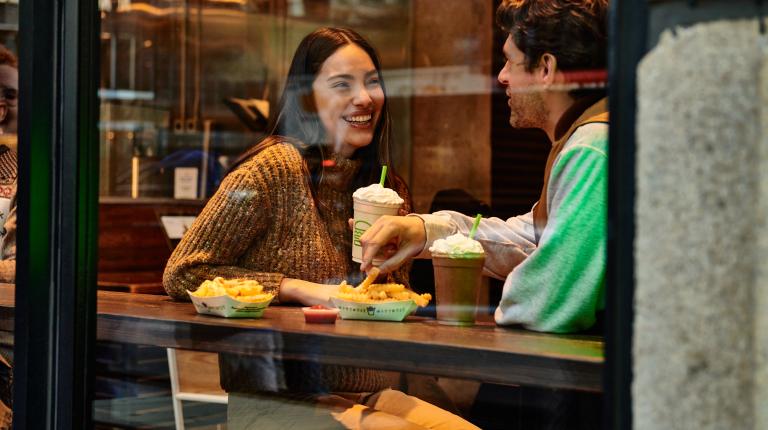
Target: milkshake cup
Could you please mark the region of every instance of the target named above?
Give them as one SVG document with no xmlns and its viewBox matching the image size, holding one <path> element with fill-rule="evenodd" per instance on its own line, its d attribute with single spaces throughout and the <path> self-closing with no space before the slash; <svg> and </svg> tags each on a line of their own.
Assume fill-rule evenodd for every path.
<svg viewBox="0 0 768 430">
<path fill-rule="evenodd" d="M 475 321 L 478 296 L 481 286 L 482 274 L 485 258 L 482 248 L 478 242 L 458 234 L 445 239 L 440 239 L 430 248 L 434 270 L 435 284 L 436 314 L 438 323 L 450 325 L 473 325 Z M 453 245 L 461 241 L 466 242 L 458 247 L 454 246 L 448 246 L 440 241 L 453 241 Z"/>
<path fill-rule="evenodd" d="M 373 184 L 359 189 L 353 193 L 354 212 L 353 219 L 354 217 L 352 248 L 352 260 L 359 263 L 362 263 L 362 250 L 360 238 L 377 219 L 383 215 L 397 215 L 404 201 L 395 191 L 377 184 Z M 379 259 L 374 259 L 372 264 L 377 265 L 385 260 Z"/>
</svg>

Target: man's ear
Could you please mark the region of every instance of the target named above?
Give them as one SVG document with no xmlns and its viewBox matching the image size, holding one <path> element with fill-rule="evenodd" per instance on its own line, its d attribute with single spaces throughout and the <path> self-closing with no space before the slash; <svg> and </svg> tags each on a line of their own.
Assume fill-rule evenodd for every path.
<svg viewBox="0 0 768 430">
<path fill-rule="evenodd" d="M 541 85 L 547 88 L 551 86 L 562 82 L 557 81 L 562 78 L 561 74 L 558 69 L 557 58 L 553 55 L 549 53 L 542 54 L 540 61 L 540 66 L 538 72 Z"/>
<path fill-rule="evenodd" d="M 0 125 L 4 123 L 6 119 L 8 113 L 8 109 L 7 102 L 4 100 L 0 100 Z"/>
</svg>

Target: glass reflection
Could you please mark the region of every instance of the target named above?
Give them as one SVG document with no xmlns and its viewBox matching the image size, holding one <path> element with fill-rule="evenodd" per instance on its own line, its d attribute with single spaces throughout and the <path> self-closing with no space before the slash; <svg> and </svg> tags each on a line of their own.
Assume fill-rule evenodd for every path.
<svg viewBox="0 0 768 430">
<path fill-rule="evenodd" d="M 386 180 L 400 190 L 406 211 L 425 212 L 449 209 L 473 216 L 477 213 L 505 218 L 528 211 L 542 188 L 532 178 L 542 176 L 548 137 L 510 128 L 506 94 L 492 82 L 504 37 L 492 41 L 493 9 L 487 2 L 442 2 L 439 8 L 408 0 L 158 1 L 103 0 L 100 5 L 102 19 L 101 168 L 102 223 L 99 282 L 102 289 L 162 293 L 161 275 L 168 259 L 164 285 L 173 299 L 184 300 L 205 278 L 255 276 L 279 299 L 273 305 L 326 303 L 330 288 L 342 280 L 356 284 L 363 279 L 350 255 L 352 238 L 345 221 L 354 215 L 350 190 L 376 182 L 382 163 L 397 168 Z M 255 356 L 193 352 L 115 343 L 99 345 L 105 356 L 96 373 L 103 386 L 95 406 L 97 421 L 111 426 L 126 422 L 161 428 L 183 415 L 188 425 L 265 428 L 264 419 L 279 427 L 317 428 L 344 425 L 352 428 L 378 411 L 383 423 L 404 418 L 389 406 L 408 403 L 423 405 L 429 417 L 466 417 L 484 428 L 543 428 L 552 422 L 595 425 L 600 395 L 575 396 L 559 390 L 487 384 L 459 379 L 408 374 L 316 360 L 309 344 L 302 357 L 284 357 L 279 334 Z M 335 73 L 293 73 L 296 86 L 291 86 L 291 55 L 302 38 L 322 25 L 349 26 L 364 33 L 382 54 L 373 71 Z M 423 260 L 404 267 L 389 280 L 434 294 L 433 265 Z M 360 157 L 375 139 L 362 132 L 368 123 L 381 129 L 387 106 L 392 118 L 391 157 Z M 221 386 L 229 393 L 226 407 L 213 400 L 195 409 L 177 395 L 191 376 L 208 386 L 196 394 L 222 396 Z M 477 321 L 490 325 L 503 287 L 483 277 Z M 353 109 L 334 104 L 342 90 L 363 93 L 368 100 Z M 300 141 L 267 141 L 241 160 L 238 155 L 273 133 Z M 274 168 L 272 161 L 291 159 L 309 168 Z M 287 171 L 295 173 L 292 184 L 266 177 Z M 434 318 L 434 303 L 416 312 Z M 295 109 L 279 121 L 286 105 L 282 93 Z M 352 124 L 362 137 L 341 133 Z M 137 361 L 113 366 L 125 354 Z M 139 239 L 124 240 L 128 232 L 142 231 Z M 532 154 L 543 149 L 538 171 Z M 299 198 L 286 201 L 298 188 L 305 192 Z M 536 98 L 522 88 L 520 100 Z M 594 419 L 576 416 L 579 407 Z M 150 418 L 142 410 L 162 411 Z M 302 214 L 317 212 L 309 221 Z M 493 197 L 495 213 L 487 203 Z"/>
<path fill-rule="evenodd" d="M 0 226 L 0 283 L 14 283 L 16 270 L 16 239 L 17 153 L 18 83 L 18 63 L 15 53 L 0 44 Z M 0 429 L 10 429 L 12 425 L 12 415 L 13 400 L 12 396 L 13 382 L 13 334 L 6 331 L 0 331 Z"/>
</svg>

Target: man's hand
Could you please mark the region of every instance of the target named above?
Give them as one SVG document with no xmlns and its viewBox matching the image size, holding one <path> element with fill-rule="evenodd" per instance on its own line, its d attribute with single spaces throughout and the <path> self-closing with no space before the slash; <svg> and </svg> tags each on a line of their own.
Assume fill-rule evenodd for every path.
<svg viewBox="0 0 768 430">
<path fill-rule="evenodd" d="M 388 258 L 379 267 L 382 273 L 386 273 L 396 269 L 408 259 L 413 257 L 420 253 L 426 244 L 426 233 L 423 220 L 415 216 L 406 217 L 400 216 L 381 216 L 360 238 L 363 251 L 362 256 L 361 271 L 368 271 L 372 266 L 373 257 L 381 252 L 381 256 Z"/>
</svg>

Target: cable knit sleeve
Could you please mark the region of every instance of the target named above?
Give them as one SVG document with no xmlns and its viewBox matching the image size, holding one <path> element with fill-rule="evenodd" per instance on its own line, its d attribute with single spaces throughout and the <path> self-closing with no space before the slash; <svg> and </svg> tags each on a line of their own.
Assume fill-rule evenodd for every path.
<svg viewBox="0 0 768 430">
<path fill-rule="evenodd" d="M 270 292 L 277 296 L 284 274 L 258 271 L 244 267 L 239 263 L 244 254 L 260 240 L 273 223 L 273 206 L 278 203 L 279 190 L 296 186 L 292 181 L 303 181 L 302 158 L 294 151 L 286 151 L 277 144 L 264 150 L 226 176 L 219 188 L 181 240 L 168 261 L 163 277 L 163 285 L 168 295 L 177 300 L 188 300 L 186 290 L 195 291 L 203 281 L 219 276 L 226 278 L 244 278 L 257 280 Z"/>
</svg>

